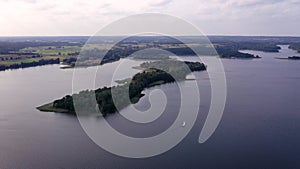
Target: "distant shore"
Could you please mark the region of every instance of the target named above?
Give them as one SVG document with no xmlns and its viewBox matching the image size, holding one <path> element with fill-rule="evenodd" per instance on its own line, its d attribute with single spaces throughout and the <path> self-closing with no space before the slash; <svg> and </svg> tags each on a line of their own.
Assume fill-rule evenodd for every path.
<svg viewBox="0 0 300 169">
<path fill-rule="evenodd" d="M 288 57 L 275 57 L 275 59 L 288 60 L 300 60 L 300 56 L 292 56 Z"/>
</svg>

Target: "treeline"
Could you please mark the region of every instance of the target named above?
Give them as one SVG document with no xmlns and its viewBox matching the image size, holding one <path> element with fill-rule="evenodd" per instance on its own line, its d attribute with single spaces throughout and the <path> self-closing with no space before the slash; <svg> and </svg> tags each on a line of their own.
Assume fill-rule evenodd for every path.
<svg viewBox="0 0 300 169">
<path fill-rule="evenodd" d="M 166 36 L 130 36 L 132 37 L 128 37 L 119 42 L 118 44 L 159 44 L 182 44 L 184 43 L 174 37 Z"/>
<path fill-rule="evenodd" d="M 243 41 L 220 41 L 216 44 L 215 45 L 216 50 L 221 58 L 260 58 L 259 56 L 246 53 L 238 52 L 241 50 L 253 50 L 267 52 L 279 52 L 280 49 L 282 49 L 278 46 L 277 46 L 275 42 L 263 42 L 253 41 L 249 42 Z"/>
<path fill-rule="evenodd" d="M 21 62 L 20 64 L 14 64 L 6 66 L 7 65 L 0 65 L 0 71 L 3 71 L 9 69 L 14 69 L 25 68 L 39 66 L 51 64 L 58 64 L 60 63 L 60 59 L 58 58 L 56 59 L 45 59 L 47 60 L 42 59 L 38 61 L 28 62 L 29 63 L 25 62 Z"/>
<path fill-rule="evenodd" d="M 273 41 L 268 42 L 262 41 L 233 41 L 227 40 L 229 41 L 216 41 L 212 43 L 216 44 L 218 47 L 222 48 L 229 49 L 233 51 L 246 50 L 253 50 L 267 52 L 279 52 L 280 48 L 281 49 L 278 45 L 277 47 L 277 42 Z"/>
<path fill-rule="evenodd" d="M 300 56 L 292 56 L 288 57 L 288 59 L 295 60 L 300 60 Z"/>
<path fill-rule="evenodd" d="M 188 55 L 192 56 L 196 55 L 195 53 L 191 48 L 187 47 L 180 47 L 176 48 L 164 48 L 164 50 L 166 50 L 174 54 L 174 55 L 183 56 L 188 56 Z"/>
<path fill-rule="evenodd" d="M 137 59 L 143 59 L 148 60 L 146 59 L 151 60 L 164 60 L 169 59 L 171 58 L 167 55 L 137 55 L 132 58 Z"/>
<path fill-rule="evenodd" d="M 206 65 L 202 64 L 204 63 L 195 62 L 183 61 L 185 62 L 180 61 L 176 61 L 162 60 L 164 61 L 146 62 L 142 63 L 140 66 L 143 68 L 161 70 L 170 74 L 174 76 L 174 78 L 179 79 L 185 79 L 186 75 L 194 71 L 201 71 L 206 70 Z"/>
<path fill-rule="evenodd" d="M 192 71 L 197 71 L 206 70 L 206 66 L 202 63 L 196 62 L 165 61 L 164 61 L 158 61 L 155 63 L 145 63 L 140 66 L 150 68 L 151 66 L 151 71 L 147 70 L 137 74 L 133 77 L 130 84 L 127 83 L 121 86 L 117 86 L 100 88 L 96 90 L 88 90 L 82 91 L 77 94 L 71 95 L 73 96 L 67 95 L 61 99 L 53 101 L 53 107 L 59 109 L 67 110 L 67 112 L 72 114 L 76 114 L 75 111 L 73 99 L 76 99 L 76 108 L 81 110 L 78 112 L 95 113 L 98 107 L 100 112 L 103 116 L 113 113 L 117 112 L 117 108 L 121 109 L 127 106 L 132 103 L 136 103 L 142 95 L 142 91 L 146 88 L 148 88 L 156 85 L 174 82 L 176 78 L 183 80 L 186 75 Z M 185 71 L 186 67 L 182 65 L 186 65 L 191 71 Z M 162 68 L 159 69 L 153 68 L 154 64 L 155 65 Z M 118 99 L 117 103 L 113 99 L 113 95 Z M 167 72 L 169 71 L 173 71 L 173 73 Z M 95 101 L 94 95 L 96 98 L 96 103 Z M 175 77 L 171 76 L 175 74 Z M 166 64 L 170 67 L 164 65 Z"/>
<path fill-rule="evenodd" d="M 242 42 L 244 43 L 239 43 L 235 46 L 240 50 L 253 50 L 267 52 L 279 52 L 279 51 L 281 48 L 275 43 L 263 43 L 247 42 Z"/>
<path fill-rule="evenodd" d="M 129 56 L 140 50 L 151 48 L 155 48 L 165 50 L 175 55 L 180 56 L 194 56 L 197 54 L 207 56 L 219 55 L 220 57 L 227 58 L 259 58 L 261 57 L 250 54 L 239 52 L 239 50 L 255 50 L 267 52 L 277 52 L 281 49 L 273 42 L 268 42 L 252 41 L 248 42 L 244 41 L 231 41 L 227 40 L 223 41 L 216 41 L 212 43 L 215 45 L 208 45 L 210 44 L 202 45 L 204 44 L 193 45 L 193 48 L 191 48 L 187 45 L 180 43 L 178 40 L 170 39 L 163 37 L 158 38 L 150 37 L 133 37 L 125 40 L 117 44 L 105 54 L 106 51 L 95 48 L 96 49 L 89 49 L 83 50 L 80 54 L 80 58 L 79 63 L 83 66 L 99 65 L 98 61 L 94 61 L 97 59 L 101 61 L 100 65 L 112 62 L 117 61 L 121 58 L 124 58 Z M 140 43 L 150 43 L 143 47 L 134 47 L 132 44 L 138 45 Z M 163 46 L 165 44 L 169 44 L 174 46 L 169 47 Z M 149 56 L 140 56 L 144 58 Z"/>
<path fill-rule="evenodd" d="M 56 47 L 63 46 L 73 46 L 78 45 L 78 43 L 60 42 L 44 42 L 24 41 L 18 42 L 20 41 L 0 41 L 0 54 L 7 54 L 18 51 L 18 50 L 29 47 L 33 47 L 48 46 L 58 46 Z"/>
<path fill-rule="evenodd" d="M 218 53 L 221 58 L 260 58 L 257 54 L 256 56 L 252 54 L 239 52 L 239 51 L 230 47 L 226 47 L 222 46 L 222 47 L 217 46 L 216 49 Z"/>
<path fill-rule="evenodd" d="M 78 59 L 78 64 L 80 64 L 80 66 L 86 66 L 103 65 L 103 64 L 112 62 L 120 60 L 120 58 L 124 58 L 129 56 L 135 52 L 139 51 L 138 50 L 130 47 L 122 48 L 118 47 L 120 46 L 116 46 L 109 50 L 109 51 L 97 49 L 98 48 L 90 49 L 86 49 L 82 51 L 81 52 Z M 96 62 L 93 62 L 98 60 L 101 59 L 101 61 L 100 63 Z"/>
<path fill-rule="evenodd" d="M 247 50 L 245 49 L 254 50 L 259 50 L 255 47 L 237 46 L 215 45 L 215 49 L 210 46 L 197 46 L 193 49 L 185 45 L 180 46 L 167 48 L 161 46 L 157 46 L 154 48 L 162 49 L 167 51 L 175 55 L 180 56 L 195 56 L 196 54 L 195 52 L 200 55 L 209 56 L 219 55 L 220 57 L 229 58 L 233 57 L 238 58 L 258 58 L 260 57 L 249 54 L 239 52 L 239 50 Z M 140 50 L 154 47 L 148 45 L 148 47 L 140 48 L 141 49 L 131 48 L 130 46 L 122 48 L 118 46 L 115 47 L 110 50 L 104 55 L 105 51 L 98 49 L 93 49 L 85 50 L 81 52 L 79 61 L 82 65 L 91 66 L 90 64 L 99 65 L 99 62 L 91 62 L 96 59 L 101 59 L 100 65 L 112 62 L 117 61 L 122 58 L 125 58 L 131 55 Z M 146 56 L 139 56 L 135 58 L 152 58 L 152 57 Z M 159 58 L 160 56 L 153 54 L 153 58 Z M 268 48 L 263 49 L 266 51 Z M 271 49 L 267 50 L 271 52 Z M 103 55 L 105 57 L 99 57 Z M 278 50 L 277 48 L 276 46 L 276 50 Z"/>
<path fill-rule="evenodd" d="M 296 50 L 299 54 L 300 52 L 300 43 L 294 43 L 289 45 L 289 49 L 291 49 Z"/>
<path fill-rule="evenodd" d="M 65 64 L 69 64 L 70 65 L 75 64 L 75 63 L 77 60 L 77 58 L 71 57 L 72 58 L 67 58 L 63 59 L 62 63 L 63 62 Z"/>
</svg>

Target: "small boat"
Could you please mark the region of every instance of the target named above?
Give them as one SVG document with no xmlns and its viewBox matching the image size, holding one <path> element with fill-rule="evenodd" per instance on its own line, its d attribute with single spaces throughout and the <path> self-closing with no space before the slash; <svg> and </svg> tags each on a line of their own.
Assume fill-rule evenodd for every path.
<svg viewBox="0 0 300 169">
<path fill-rule="evenodd" d="M 71 68 L 73 67 L 70 65 L 64 64 L 60 64 L 60 66 L 58 66 L 62 69 Z"/>
<path fill-rule="evenodd" d="M 185 121 L 183 121 L 182 126 L 183 127 L 185 127 L 186 124 Z"/>
</svg>

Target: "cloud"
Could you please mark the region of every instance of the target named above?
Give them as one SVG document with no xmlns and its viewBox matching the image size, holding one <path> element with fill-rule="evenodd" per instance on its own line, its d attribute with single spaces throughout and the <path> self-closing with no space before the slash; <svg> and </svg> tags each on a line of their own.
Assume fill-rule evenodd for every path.
<svg viewBox="0 0 300 169">
<path fill-rule="evenodd" d="M 66 1 L 56 0 L 0 0 L 0 24 L 5 26 L 0 29 L 0 35 L 76 35 L 91 35 L 103 26 L 114 20 L 134 14 L 149 12 L 164 13 L 170 14 L 188 20 L 201 29 L 207 34 L 230 34 L 253 35 L 268 35 L 272 34 L 279 35 L 300 35 L 300 29 L 295 29 L 300 27 L 299 19 L 300 19 L 300 0 L 184 0 L 129 0 L 91 0 L 87 1 L 77 0 L 70 0 Z"/>
<path fill-rule="evenodd" d="M 157 1 L 153 0 L 155 1 L 150 2 L 150 6 L 161 6 L 159 7 L 164 6 L 169 4 L 173 1 L 171 0 L 155 0 Z"/>
<path fill-rule="evenodd" d="M 31 3 L 35 3 L 38 1 L 36 0 L 0 0 L 1 3 L 1 1 L 4 2 L 15 2 L 13 3 L 20 2 Z"/>
<path fill-rule="evenodd" d="M 282 0 L 241 0 L 243 1 L 239 0 L 229 0 L 227 1 L 226 1 L 225 5 L 237 7 L 246 7 L 259 6 L 272 4 L 276 3 L 285 2 Z"/>
</svg>

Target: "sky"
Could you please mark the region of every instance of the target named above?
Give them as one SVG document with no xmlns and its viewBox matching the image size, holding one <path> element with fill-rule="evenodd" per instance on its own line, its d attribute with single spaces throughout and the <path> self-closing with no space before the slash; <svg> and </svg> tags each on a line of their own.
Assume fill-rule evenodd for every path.
<svg viewBox="0 0 300 169">
<path fill-rule="evenodd" d="M 0 0 L 0 36 L 67 36 L 74 35 L 83 36 L 91 36 L 106 25 L 121 18 L 135 14 L 148 13 L 152 12 L 157 13 L 169 14 L 184 19 L 198 27 L 205 35 L 238 35 L 293 36 L 300 36 L 300 0 Z"/>
</svg>

